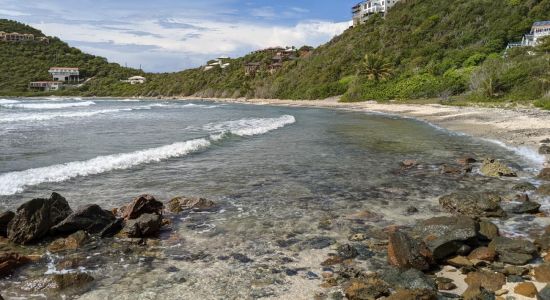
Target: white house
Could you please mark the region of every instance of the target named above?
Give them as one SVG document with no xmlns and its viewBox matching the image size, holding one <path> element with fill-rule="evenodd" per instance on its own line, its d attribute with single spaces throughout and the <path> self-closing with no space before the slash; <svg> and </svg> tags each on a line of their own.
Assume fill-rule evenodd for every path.
<svg viewBox="0 0 550 300">
<path fill-rule="evenodd" d="M 146 78 L 142 76 L 133 76 L 123 81 L 131 84 L 133 85 L 136 84 L 142 84 L 146 82 Z"/>
<path fill-rule="evenodd" d="M 1 31 L 0 32 L 0 41 L 14 42 L 33 41 L 34 41 L 34 35 L 32 34 L 22 34 L 14 32 L 13 33 L 9 33 Z"/>
<path fill-rule="evenodd" d="M 57 81 L 38 81 L 34 82 L 30 82 L 29 87 L 31 90 L 52 91 L 56 91 L 62 88 L 63 86 L 63 82 Z"/>
<path fill-rule="evenodd" d="M 398 2 L 401 0 L 365 0 L 355 5 L 352 9 L 353 21 L 353 27 L 366 22 L 371 15 L 376 14 L 380 14 L 385 17 L 386 12 Z"/>
<path fill-rule="evenodd" d="M 231 59 L 227 56 L 221 56 L 209 62 L 203 69 L 205 71 L 207 71 L 212 69 L 216 67 L 221 67 L 219 68 L 224 69 L 230 66 L 230 63 L 225 61 Z"/>
<path fill-rule="evenodd" d="M 542 38 L 550 36 L 550 21 L 541 21 L 533 23 L 530 33 L 523 36 L 522 42 L 516 42 L 508 44 L 507 49 L 518 47 L 534 47 L 538 45 Z"/>
<path fill-rule="evenodd" d="M 79 75 L 79 68 L 65 67 L 53 67 L 49 69 L 49 74 L 53 77 L 53 81 L 70 82 L 77 82 L 80 80 Z"/>
</svg>

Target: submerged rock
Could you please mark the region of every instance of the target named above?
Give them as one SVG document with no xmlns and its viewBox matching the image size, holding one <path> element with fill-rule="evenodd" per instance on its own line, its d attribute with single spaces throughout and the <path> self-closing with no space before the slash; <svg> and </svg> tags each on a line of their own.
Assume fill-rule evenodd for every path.
<svg viewBox="0 0 550 300">
<path fill-rule="evenodd" d="M 514 206 L 511 210 L 512 213 L 517 214 L 533 214 L 538 213 L 541 206 L 541 204 L 535 202 L 529 201 L 524 201 L 518 205 Z"/>
<path fill-rule="evenodd" d="M 550 181 L 550 168 L 543 168 L 539 174 L 538 174 L 537 178 L 540 179 Z"/>
<path fill-rule="evenodd" d="M 478 225 L 473 219 L 466 217 L 436 217 L 418 222 L 413 229 L 413 235 L 420 237 L 427 245 L 436 260 L 440 260 L 455 254 L 462 245 L 471 241 L 475 241 L 477 236 Z"/>
<path fill-rule="evenodd" d="M 139 218 L 142 214 L 151 214 L 162 215 L 162 211 L 164 206 L 163 203 L 157 200 L 153 196 L 145 194 L 137 197 L 127 206 L 125 207 L 123 212 L 122 217 L 127 220 L 135 219 Z"/>
<path fill-rule="evenodd" d="M 542 145 L 539 149 L 539 154 L 550 154 L 550 146 L 548 145 Z"/>
<path fill-rule="evenodd" d="M 439 205 L 445 210 L 452 213 L 458 213 L 473 217 L 503 217 L 506 215 L 499 204 L 502 200 L 498 194 L 494 193 L 482 193 L 460 192 L 456 192 L 439 198 Z"/>
<path fill-rule="evenodd" d="M 431 251 L 422 240 L 417 240 L 412 238 L 406 233 L 397 231 L 390 234 L 388 248 L 388 262 L 392 265 L 401 268 L 405 268 L 407 269 L 412 268 L 420 270 L 428 270 L 434 261 Z"/>
<path fill-rule="evenodd" d="M 125 226 L 123 229 L 124 234 L 131 238 L 138 238 L 149 237 L 154 236 L 158 234 L 162 225 L 162 216 L 155 214 L 142 214 L 139 218 L 130 220 L 127 221 Z"/>
<path fill-rule="evenodd" d="M 550 196 L 550 184 L 546 184 L 539 186 L 539 187 L 536 191 L 538 194 L 546 196 Z"/>
<path fill-rule="evenodd" d="M 356 248 L 351 245 L 347 244 L 343 245 L 340 245 L 337 249 L 338 256 L 344 259 L 351 259 L 357 257 L 359 254 Z"/>
<path fill-rule="evenodd" d="M 514 185 L 512 188 L 512 190 L 520 192 L 525 192 L 532 191 L 536 190 L 536 186 L 528 182 L 524 182 Z"/>
<path fill-rule="evenodd" d="M 307 240 L 302 243 L 306 248 L 315 249 L 323 249 L 328 247 L 337 242 L 334 238 L 328 237 L 318 236 L 320 237 L 314 237 Z"/>
<path fill-rule="evenodd" d="M 94 281 L 93 277 L 85 273 L 69 273 L 65 274 L 61 274 L 49 275 L 45 277 L 38 279 L 32 280 L 24 283 L 25 286 L 30 287 L 33 292 L 58 292 L 69 288 L 74 289 L 81 289 L 87 286 Z"/>
<path fill-rule="evenodd" d="M 177 197 L 170 200 L 167 205 L 168 210 L 173 213 L 178 213 L 186 210 L 201 211 L 208 211 L 216 208 L 216 204 L 212 201 L 204 198 L 196 197 Z"/>
<path fill-rule="evenodd" d="M 47 249 L 51 252 L 55 253 L 68 250 L 75 250 L 81 247 L 89 241 L 89 237 L 87 233 L 83 231 L 79 231 L 70 235 L 66 238 L 61 238 L 56 240 L 49 245 Z"/>
<path fill-rule="evenodd" d="M 491 177 L 517 177 L 516 173 L 512 171 L 512 169 L 500 162 L 494 159 L 489 158 L 484 160 L 482 165 L 480 171 L 483 175 Z"/>
<path fill-rule="evenodd" d="M 93 204 L 79 207 L 78 209 L 61 222 L 52 228 L 51 231 L 56 234 L 70 234 L 82 230 L 93 234 L 98 233 L 115 220 L 114 214 L 110 211 L 104 210 L 98 205 Z"/>
<path fill-rule="evenodd" d="M 43 237 L 49 232 L 50 228 L 63 220 L 73 212 L 65 198 L 56 193 L 52 193 L 51 197 L 48 199 L 37 198 L 25 203 L 18 208 L 15 216 L 8 226 L 8 237 L 11 242 L 22 244 L 27 244 L 35 241 Z"/>
<path fill-rule="evenodd" d="M 31 259 L 25 256 L 15 253 L 0 253 L 0 278 L 7 276 L 13 273 L 15 269 L 31 261 Z"/>
<path fill-rule="evenodd" d="M 14 218 L 15 214 L 15 213 L 11 211 L 7 211 L 5 212 L 0 214 L 0 236 L 7 237 L 8 231 L 8 225 L 10 221 Z"/>
<path fill-rule="evenodd" d="M 470 156 L 465 156 L 461 157 L 456 160 L 458 164 L 465 166 L 474 163 L 478 162 L 477 161 L 474 157 Z"/>
<path fill-rule="evenodd" d="M 532 242 L 525 240 L 514 239 L 503 237 L 497 237 L 489 244 L 489 248 L 497 253 L 498 261 L 514 265 L 525 265 L 534 258 L 537 253 L 537 249 Z"/>
</svg>

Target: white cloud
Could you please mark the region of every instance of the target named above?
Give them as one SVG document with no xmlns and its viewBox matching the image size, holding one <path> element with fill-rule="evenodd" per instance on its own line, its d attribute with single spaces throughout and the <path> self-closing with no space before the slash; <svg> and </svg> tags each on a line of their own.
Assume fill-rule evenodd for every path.
<svg viewBox="0 0 550 300">
<path fill-rule="evenodd" d="M 0 9 L 0 15 L 11 16 L 15 17 L 22 16 L 28 16 L 29 14 L 21 12 L 16 10 L 12 10 Z"/>
</svg>

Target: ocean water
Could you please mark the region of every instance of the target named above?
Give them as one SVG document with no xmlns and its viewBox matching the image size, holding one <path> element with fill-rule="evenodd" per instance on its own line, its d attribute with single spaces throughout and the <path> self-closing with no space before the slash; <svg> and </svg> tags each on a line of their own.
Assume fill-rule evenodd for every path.
<svg viewBox="0 0 550 300">
<path fill-rule="evenodd" d="M 171 229 L 163 233 L 160 243 L 145 250 L 126 251 L 123 243 L 82 253 L 80 271 L 88 272 L 96 278 L 92 289 L 69 296 L 88 299 L 154 299 L 158 297 L 188 299 L 252 299 L 257 298 L 310 299 L 321 281 L 311 277 L 307 272 L 321 273 L 319 263 L 330 249 L 319 250 L 298 246 L 315 237 L 331 238 L 342 243 L 357 227 L 374 226 L 381 228 L 393 224 L 411 224 L 415 219 L 441 214 L 437 204 L 437 197 L 458 190 L 507 190 L 516 182 L 530 178 L 540 166 L 539 158 L 492 142 L 450 132 L 419 121 L 384 115 L 323 109 L 244 105 L 211 102 L 53 98 L 49 99 L 0 99 L 0 210 L 15 209 L 24 202 L 36 197 L 47 197 L 53 190 L 66 197 L 72 207 L 93 203 L 109 209 L 128 203 L 137 195 L 149 192 L 163 202 L 177 196 L 201 196 L 215 201 L 220 207 L 218 211 L 173 216 Z M 462 155 L 497 158 L 518 168 L 521 178 L 501 180 L 482 177 L 474 174 L 459 178 L 440 174 L 439 167 L 442 163 L 452 164 Z M 52 255 L 42 264 L 23 271 L 22 277 L 0 282 L 0 288 L 13 296 L 26 296 L 37 293 L 24 288 L 34 276 L 76 270 L 60 268 L 57 263 L 65 258 Z M 404 159 L 417 159 L 421 164 L 420 168 L 403 172 L 398 164 Z M 357 222 L 353 215 L 366 210 L 375 216 Z M 411 216 L 405 213 L 408 206 L 417 206 L 419 213 Z M 297 275 L 288 276 L 284 269 L 297 268 Z"/>
</svg>

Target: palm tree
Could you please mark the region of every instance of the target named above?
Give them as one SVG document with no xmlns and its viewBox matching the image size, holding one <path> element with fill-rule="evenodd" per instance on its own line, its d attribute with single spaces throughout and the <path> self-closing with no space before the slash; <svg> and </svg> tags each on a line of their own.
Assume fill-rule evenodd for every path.
<svg viewBox="0 0 550 300">
<path fill-rule="evenodd" d="M 371 54 L 366 54 L 361 68 L 359 71 L 359 75 L 365 75 L 369 80 L 373 80 L 377 82 L 383 80 L 390 78 L 393 74 L 393 70 L 391 64 L 385 62 L 384 59 L 377 55 Z"/>
</svg>

